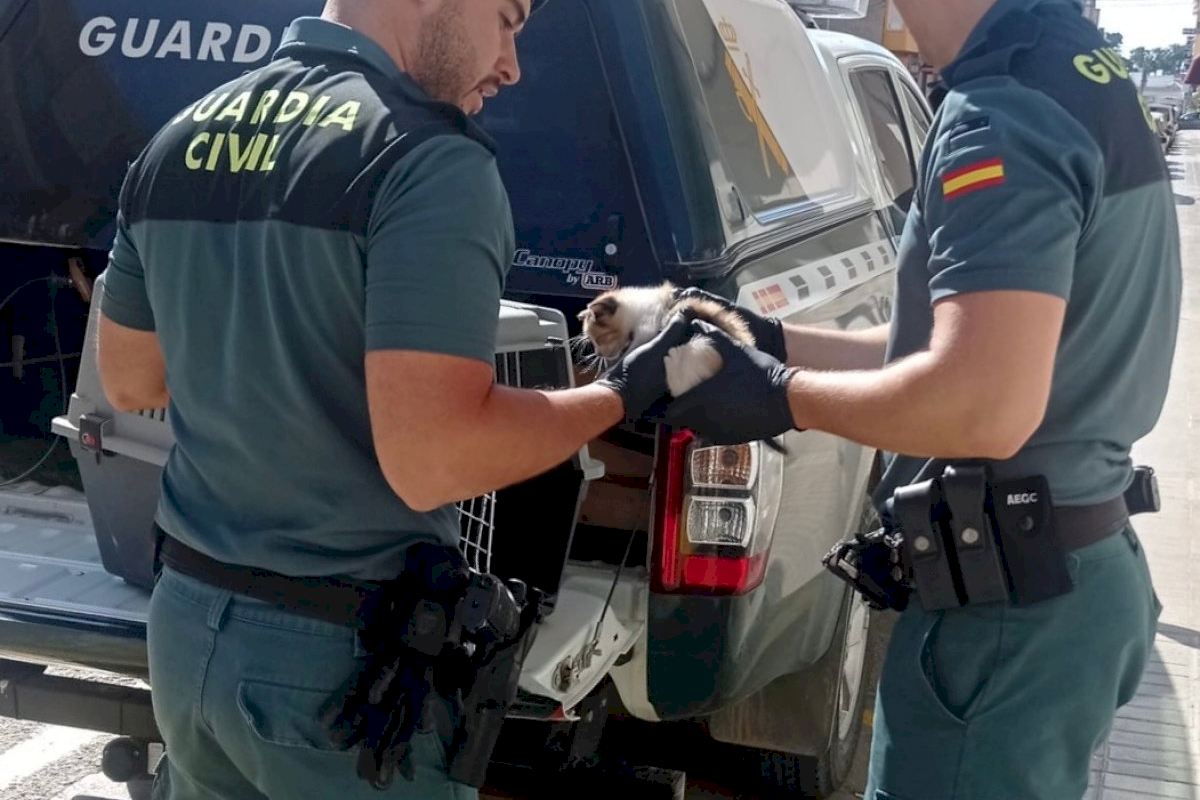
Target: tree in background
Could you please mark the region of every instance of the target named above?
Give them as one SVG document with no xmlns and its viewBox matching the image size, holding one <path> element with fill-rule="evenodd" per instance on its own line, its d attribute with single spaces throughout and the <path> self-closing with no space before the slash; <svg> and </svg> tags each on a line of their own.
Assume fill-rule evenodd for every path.
<svg viewBox="0 0 1200 800">
<path fill-rule="evenodd" d="M 1187 44 L 1178 44 L 1167 47 L 1149 49 L 1142 47 L 1134 48 L 1130 54 L 1129 61 L 1133 69 L 1141 73 L 1140 90 L 1144 92 L 1148 78 L 1152 74 L 1162 73 L 1173 77 L 1187 71 L 1192 57 L 1192 49 Z"/>
<path fill-rule="evenodd" d="M 1154 50 L 1158 55 L 1158 69 L 1168 75 L 1176 75 L 1186 72 L 1192 58 L 1192 50 L 1187 44 L 1179 44 Z"/>
<path fill-rule="evenodd" d="M 1124 38 L 1122 33 L 1116 32 L 1109 32 L 1101 28 L 1100 31 L 1108 47 L 1119 53 L 1120 53 L 1123 47 L 1123 42 Z"/>
<path fill-rule="evenodd" d="M 1144 92 L 1151 67 L 1151 53 L 1144 47 L 1138 47 L 1133 49 L 1130 55 L 1129 62 L 1133 68 L 1141 73 L 1139 92 L 1140 91 Z"/>
</svg>

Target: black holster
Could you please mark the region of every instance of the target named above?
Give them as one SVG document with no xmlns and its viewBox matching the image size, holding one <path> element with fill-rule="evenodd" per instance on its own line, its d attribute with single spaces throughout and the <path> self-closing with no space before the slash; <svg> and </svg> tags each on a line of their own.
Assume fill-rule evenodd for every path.
<svg viewBox="0 0 1200 800">
<path fill-rule="evenodd" d="M 505 718 L 517 695 L 518 683 L 524 663 L 534 639 L 539 611 L 538 604 L 525 602 L 519 631 L 496 645 L 474 672 L 470 687 L 463 698 L 460 719 L 449 760 L 449 775 L 452 780 L 478 788 L 482 785 Z"/>
<path fill-rule="evenodd" d="M 452 780 L 480 787 L 504 718 L 515 697 L 521 668 L 541 614 L 542 596 L 517 581 L 504 582 L 494 576 L 470 572 L 457 549 L 420 543 L 410 548 L 403 576 L 386 587 L 369 610 L 359 638 L 368 654 L 361 669 L 328 701 L 321 714 L 336 747 L 359 747 L 358 774 L 379 790 L 390 786 L 397 771 L 411 781 L 410 745 L 414 734 L 432 723 L 424 718 L 429 701 L 449 704 L 457 723 L 449 759 Z"/>
</svg>

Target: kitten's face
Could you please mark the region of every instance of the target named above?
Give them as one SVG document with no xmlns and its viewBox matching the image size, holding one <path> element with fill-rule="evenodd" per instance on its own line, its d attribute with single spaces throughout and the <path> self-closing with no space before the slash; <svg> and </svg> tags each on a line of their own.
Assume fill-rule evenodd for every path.
<svg viewBox="0 0 1200 800">
<path fill-rule="evenodd" d="M 626 320 L 627 315 L 613 292 L 598 298 L 579 314 L 579 318 L 583 323 L 583 333 L 591 343 L 597 355 L 608 361 L 615 360 L 628 348 L 631 340 L 630 333 Z"/>
<path fill-rule="evenodd" d="M 589 339 L 596 353 L 606 361 L 614 361 L 631 349 L 651 340 L 659 333 L 672 302 L 673 287 L 668 284 L 661 287 L 621 289 L 606 293 L 596 298 L 578 317 L 583 323 L 583 334 Z"/>
</svg>

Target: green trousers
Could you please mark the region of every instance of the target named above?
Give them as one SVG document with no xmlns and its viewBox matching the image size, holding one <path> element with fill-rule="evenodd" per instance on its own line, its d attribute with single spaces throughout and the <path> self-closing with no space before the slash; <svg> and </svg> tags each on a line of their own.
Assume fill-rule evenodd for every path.
<svg viewBox="0 0 1200 800">
<path fill-rule="evenodd" d="M 338 800 L 475 800 L 477 792 L 447 778 L 445 745 L 451 735 L 448 718 L 415 736 L 413 746 L 414 781 L 398 776 L 389 791 L 376 791 L 356 775 L 357 752 L 333 749 L 317 719 L 319 708 L 358 667 L 357 636 L 348 628 L 289 614 L 167 570 L 163 572 L 152 596 L 148 632 L 152 696 L 156 720 L 165 740 L 168 764 L 158 773 L 154 790 L 155 800 L 294 800 L 329 797 Z"/>
<path fill-rule="evenodd" d="M 915 603 L 899 619 L 885 661 L 877 701 L 867 800 L 1079 800 L 1086 792 L 1092 753 L 1105 741 L 1117 709 L 1134 697 L 1153 644 L 1160 606 L 1155 595 L 1143 551 L 1132 529 L 1070 554 L 1069 568 L 1076 585 L 1072 593 L 1029 607 L 990 604 L 929 613 Z"/>
</svg>

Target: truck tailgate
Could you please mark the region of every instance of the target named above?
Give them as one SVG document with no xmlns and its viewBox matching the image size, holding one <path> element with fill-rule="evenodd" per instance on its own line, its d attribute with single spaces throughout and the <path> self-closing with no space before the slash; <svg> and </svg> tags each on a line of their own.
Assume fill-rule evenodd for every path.
<svg viewBox="0 0 1200 800">
<path fill-rule="evenodd" d="M 145 632 L 149 593 L 107 573 L 102 565 L 86 501 L 81 493 L 62 487 L 49 489 L 30 483 L 0 491 L 0 648 L 7 656 L 40 662 L 74 664 L 142 676 L 146 673 Z"/>
<path fill-rule="evenodd" d="M 0 651 L 6 657 L 42 663 L 70 664 L 146 677 L 146 624 L 150 593 L 104 571 L 84 495 L 64 487 L 48 489 L 32 483 L 15 489 L 0 490 Z M 569 709 L 588 693 L 641 634 L 644 623 L 645 577 L 632 569 L 614 586 L 612 569 L 572 562 L 568 566 L 555 613 L 548 618 L 528 658 L 520 686 L 525 692 Z"/>
</svg>

